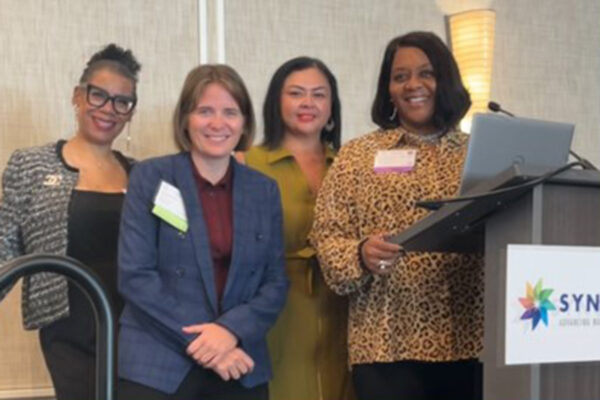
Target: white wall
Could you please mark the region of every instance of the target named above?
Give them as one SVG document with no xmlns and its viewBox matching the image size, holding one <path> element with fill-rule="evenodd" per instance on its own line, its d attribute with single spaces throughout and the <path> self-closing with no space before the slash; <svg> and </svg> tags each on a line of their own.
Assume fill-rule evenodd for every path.
<svg viewBox="0 0 600 400">
<path fill-rule="evenodd" d="M 495 57 L 492 84 L 492 97 L 514 113 L 523 116 L 552 120 L 574 122 L 576 126 L 573 149 L 596 164 L 600 165 L 600 23 L 600 2 L 588 0 L 565 1 L 561 0 L 496 0 L 493 5 L 497 13 Z"/>
<path fill-rule="evenodd" d="M 255 103 L 255 108 L 260 115 L 267 84 L 276 68 L 288 59 L 300 55 L 306 55 L 319 58 L 327 64 L 337 78 L 342 102 L 343 136 L 344 141 L 375 129 L 370 119 L 370 108 L 375 92 L 376 81 L 383 52 L 389 40 L 404 32 L 421 29 L 433 31 L 441 36 L 445 37 L 445 23 L 443 14 L 433 0 L 378 0 L 374 1 L 356 0 L 310 0 L 306 1 L 286 0 L 260 0 L 256 1 L 228 0 L 226 18 L 227 61 L 240 70 L 247 81 Z"/>
</svg>

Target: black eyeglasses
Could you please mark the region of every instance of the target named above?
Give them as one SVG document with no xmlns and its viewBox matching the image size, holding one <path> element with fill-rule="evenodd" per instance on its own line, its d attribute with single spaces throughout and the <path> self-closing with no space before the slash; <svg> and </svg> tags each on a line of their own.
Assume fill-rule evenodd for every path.
<svg viewBox="0 0 600 400">
<path fill-rule="evenodd" d="M 127 115 L 131 113 L 135 107 L 137 100 L 135 97 L 120 95 L 111 96 L 108 92 L 103 89 L 88 83 L 88 84 L 81 86 L 86 89 L 86 100 L 89 105 L 96 108 L 103 107 L 109 100 L 111 101 L 113 110 L 118 114 L 123 115 Z"/>
</svg>

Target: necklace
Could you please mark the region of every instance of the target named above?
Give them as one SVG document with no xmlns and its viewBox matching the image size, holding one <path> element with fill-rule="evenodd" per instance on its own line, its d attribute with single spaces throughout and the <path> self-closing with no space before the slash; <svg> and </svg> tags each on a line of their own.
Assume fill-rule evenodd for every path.
<svg viewBox="0 0 600 400">
<path fill-rule="evenodd" d="M 100 170 L 107 170 L 115 166 L 115 161 L 112 157 L 104 160 L 95 159 L 95 166 Z"/>
<path fill-rule="evenodd" d="M 118 165 L 118 161 L 114 157 L 104 158 L 106 159 L 89 156 L 75 161 L 75 165 L 78 169 L 87 170 L 92 170 L 100 172 L 100 171 L 105 172 L 114 169 Z"/>
<path fill-rule="evenodd" d="M 404 137 L 406 142 L 416 144 L 437 144 L 445 132 L 446 131 L 442 130 L 430 133 L 424 134 L 415 133 L 407 130 L 404 130 Z"/>
</svg>

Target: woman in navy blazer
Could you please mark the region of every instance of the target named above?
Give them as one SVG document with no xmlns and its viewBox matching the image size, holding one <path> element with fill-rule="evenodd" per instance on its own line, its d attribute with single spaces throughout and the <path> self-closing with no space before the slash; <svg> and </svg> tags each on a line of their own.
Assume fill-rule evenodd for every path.
<svg viewBox="0 0 600 400">
<path fill-rule="evenodd" d="M 251 142 L 255 125 L 251 102 L 242 80 L 234 70 L 224 65 L 203 65 L 192 70 L 186 79 L 174 116 L 174 138 L 183 152 L 142 162 L 133 169 L 123 210 L 119 246 L 119 289 L 126 303 L 120 322 L 119 347 L 119 377 L 118 398 L 123 399 L 268 399 L 268 382 L 271 372 L 265 337 L 284 304 L 288 286 L 285 273 L 280 197 L 276 183 L 263 175 L 237 163 L 231 156 L 232 151 L 245 149 Z"/>
</svg>

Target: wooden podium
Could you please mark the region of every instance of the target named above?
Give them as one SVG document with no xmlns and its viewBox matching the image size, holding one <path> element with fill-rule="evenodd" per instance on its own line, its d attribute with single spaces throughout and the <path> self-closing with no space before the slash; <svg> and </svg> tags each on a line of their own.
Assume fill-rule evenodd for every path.
<svg viewBox="0 0 600 400">
<path fill-rule="evenodd" d="M 506 254 L 507 244 L 530 244 L 600 246 L 600 172 L 591 170 L 569 170 L 533 188 L 520 189 L 489 197 L 446 204 L 391 240 L 404 246 L 406 250 L 421 251 L 481 252 L 485 254 L 484 322 L 484 349 L 481 358 L 484 364 L 484 400 L 552 400 L 600 399 L 600 362 L 505 366 L 504 361 Z M 541 175 L 540 169 L 524 166 L 514 166 L 476 188 L 472 192 L 483 192 L 525 181 Z"/>
</svg>

